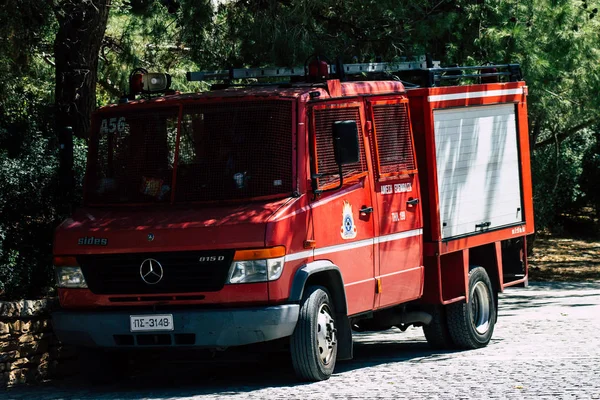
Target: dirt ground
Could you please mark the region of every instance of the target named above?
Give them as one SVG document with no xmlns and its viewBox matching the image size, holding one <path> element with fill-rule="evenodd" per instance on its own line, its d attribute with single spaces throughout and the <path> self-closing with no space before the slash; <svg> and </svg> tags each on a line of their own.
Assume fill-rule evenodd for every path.
<svg viewBox="0 0 600 400">
<path fill-rule="evenodd" d="M 530 280 L 539 281 L 585 281 L 600 280 L 600 222 L 588 209 L 576 215 L 565 215 L 557 234 L 548 231 L 537 234 L 533 243 L 533 250 L 529 257 L 529 266 Z"/>
</svg>

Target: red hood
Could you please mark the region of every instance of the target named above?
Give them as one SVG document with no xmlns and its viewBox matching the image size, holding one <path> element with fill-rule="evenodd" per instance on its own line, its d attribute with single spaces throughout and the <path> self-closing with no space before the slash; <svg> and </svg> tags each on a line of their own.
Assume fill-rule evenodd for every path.
<svg viewBox="0 0 600 400">
<path fill-rule="evenodd" d="M 113 209 L 87 208 L 78 210 L 58 227 L 55 233 L 54 254 L 58 255 L 112 253 L 176 251 L 211 249 L 265 247 L 266 222 L 289 199 L 283 199 L 267 203 L 261 203 L 207 208 L 167 209 Z"/>
</svg>

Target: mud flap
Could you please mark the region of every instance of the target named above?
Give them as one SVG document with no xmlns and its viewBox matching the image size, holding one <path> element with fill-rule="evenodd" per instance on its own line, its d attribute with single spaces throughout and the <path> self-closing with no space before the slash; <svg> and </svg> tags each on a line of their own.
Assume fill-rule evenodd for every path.
<svg viewBox="0 0 600 400">
<path fill-rule="evenodd" d="M 353 343 L 352 332 L 350 324 L 349 318 L 344 314 L 337 313 L 336 318 L 339 322 L 337 336 L 339 341 L 338 346 L 337 360 L 351 360 L 353 357 Z"/>
</svg>

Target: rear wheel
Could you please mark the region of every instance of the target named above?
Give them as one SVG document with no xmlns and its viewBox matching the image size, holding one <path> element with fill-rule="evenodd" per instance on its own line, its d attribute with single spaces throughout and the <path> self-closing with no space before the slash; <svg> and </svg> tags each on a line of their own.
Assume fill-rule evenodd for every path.
<svg viewBox="0 0 600 400">
<path fill-rule="evenodd" d="M 297 376 L 303 380 L 314 381 L 320 381 L 328 379 L 334 371 L 337 353 L 337 335 L 336 324 L 334 319 L 335 313 L 329 294 L 325 288 L 320 286 L 314 286 L 307 289 L 302 302 L 298 322 L 290 341 L 292 363 Z"/>
<path fill-rule="evenodd" d="M 432 320 L 428 325 L 424 325 L 423 328 L 424 334 L 427 341 L 430 346 L 435 349 L 450 349 L 455 347 L 449 332 L 445 309 L 443 305 L 435 305 L 431 310 Z"/>
<path fill-rule="evenodd" d="M 460 348 L 469 349 L 481 348 L 488 344 L 492 336 L 496 320 L 496 308 L 495 295 L 489 278 L 486 271 L 483 267 L 472 267 L 469 273 L 469 298 L 468 302 L 462 302 L 451 304 L 447 307 L 447 319 L 449 332 L 453 342 Z"/>
</svg>

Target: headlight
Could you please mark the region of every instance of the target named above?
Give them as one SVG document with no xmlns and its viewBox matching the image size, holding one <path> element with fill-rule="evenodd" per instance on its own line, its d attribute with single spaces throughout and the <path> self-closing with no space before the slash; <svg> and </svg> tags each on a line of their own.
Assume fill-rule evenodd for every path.
<svg viewBox="0 0 600 400">
<path fill-rule="evenodd" d="M 226 283 L 232 284 L 262 282 L 277 280 L 281 275 L 283 271 L 285 249 L 281 246 L 276 248 L 237 251 L 229 271 L 228 278 Z M 265 258 L 269 257 L 277 256 L 273 258 Z"/>
<path fill-rule="evenodd" d="M 262 282 L 267 281 L 267 275 L 266 260 L 255 260 L 251 261 L 238 261 L 233 263 L 230 272 L 228 283 L 239 283 Z"/>
<path fill-rule="evenodd" d="M 82 271 L 80 267 L 76 265 L 75 259 L 71 257 L 55 257 L 54 260 L 56 283 L 59 288 L 88 288 Z"/>
<path fill-rule="evenodd" d="M 77 266 L 71 266 L 69 267 L 56 267 L 56 276 L 57 286 L 61 288 L 88 288 L 84 277 L 81 268 Z"/>
</svg>

